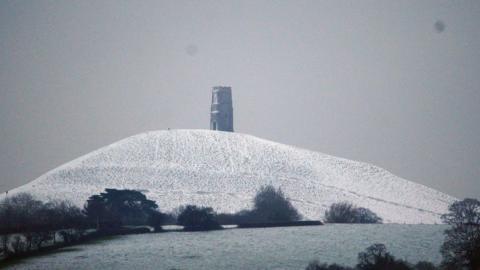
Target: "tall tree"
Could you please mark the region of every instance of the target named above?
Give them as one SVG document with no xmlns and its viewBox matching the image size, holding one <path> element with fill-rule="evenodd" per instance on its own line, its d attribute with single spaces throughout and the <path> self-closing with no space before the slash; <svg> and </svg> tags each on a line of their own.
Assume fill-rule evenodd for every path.
<svg viewBox="0 0 480 270">
<path fill-rule="evenodd" d="M 107 227 L 119 227 L 125 225 L 143 225 L 148 223 L 152 215 L 157 215 L 154 220 L 158 223 L 160 218 L 157 211 L 158 206 L 154 201 L 147 199 L 143 193 L 135 190 L 127 190 L 105 189 L 105 191 L 98 195 L 93 195 L 88 199 L 84 208 L 84 211 L 91 221 L 96 223 L 98 230 Z"/>
<path fill-rule="evenodd" d="M 473 199 L 467 198 L 463 200 L 454 202 L 449 208 L 449 213 L 442 215 L 442 220 L 452 227 L 448 229 L 445 232 L 446 237 L 441 249 L 443 260 L 442 265 L 447 269 L 468 269 L 475 270 L 480 269 L 480 201 Z"/>
</svg>

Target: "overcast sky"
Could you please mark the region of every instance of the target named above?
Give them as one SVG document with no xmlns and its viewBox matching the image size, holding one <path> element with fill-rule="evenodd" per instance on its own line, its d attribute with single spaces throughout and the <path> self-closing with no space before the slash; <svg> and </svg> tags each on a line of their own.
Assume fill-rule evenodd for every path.
<svg viewBox="0 0 480 270">
<path fill-rule="evenodd" d="M 279 142 L 378 165 L 400 176 L 458 197 L 480 197 L 480 1 L 255 1 L 0 1 L 0 191 L 17 187 L 68 161 L 125 137 L 146 131 L 171 128 L 209 128 L 209 110 L 212 85 L 229 85 L 233 90 L 235 130 Z"/>
</svg>

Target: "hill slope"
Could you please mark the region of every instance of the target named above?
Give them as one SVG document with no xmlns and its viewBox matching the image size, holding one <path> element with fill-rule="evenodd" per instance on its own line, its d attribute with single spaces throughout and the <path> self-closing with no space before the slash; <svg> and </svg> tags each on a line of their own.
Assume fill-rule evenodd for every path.
<svg viewBox="0 0 480 270">
<path fill-rule="evenodd" d="M 98 193 L 105 188 L 123 188 L 141 190 L 150 198 L 157 201 L 162 211 L 170 210 L 186 203 L 192 203 L 212 206 L 216 211 L 231 212 L 251 207 L 251 201 L 256 191 L 261 185 L 270 184 L 281 187 L 297 208 L 306 218 L 315 219 L 322 218 L 325 209 L 332 203 L 340 201 L 349 201 L 361 206 L 369 208 L 381 216 L 385 222 L 400 223 L 431 223 L 440 222 L 439 215 L 446 212 L 448 206 L 455 198 L 422 185 L 402 179 L 378 167 L 368 164 L 335 157 L 257 138 L 249 135 L 205 130 L 171 130 L 147 132 L 124 139 L 67 163 L 16 189 L 11 192 L 29 192 L 43 199 L 69 199 L 81 206 L 90 195 Z"/>
</svg>

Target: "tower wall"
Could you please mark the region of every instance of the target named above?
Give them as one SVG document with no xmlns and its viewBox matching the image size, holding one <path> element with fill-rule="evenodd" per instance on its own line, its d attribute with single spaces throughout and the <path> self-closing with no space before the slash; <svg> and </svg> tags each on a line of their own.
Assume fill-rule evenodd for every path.
<svg viewBox="0 0 480 270">
<path fill-rule="evenodd" d="M 213 130 L 226 131 L 233 132 L 233 117 L 232 94 L 231 87 L 215 86 L 217 87 L 213 87 L 212 94 L 211 114 L 210 125 L 210 129 Z"/>
</svg>

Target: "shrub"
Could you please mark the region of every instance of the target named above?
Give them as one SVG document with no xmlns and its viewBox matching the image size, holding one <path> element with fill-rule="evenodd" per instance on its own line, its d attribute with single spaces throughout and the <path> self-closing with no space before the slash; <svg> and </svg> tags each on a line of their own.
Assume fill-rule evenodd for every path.
<svg viewBox="0 0 480 270">
<path fill-rule="evenodd" d="M 180 209 L 180 213 L 177 220 L 177 224 L 184 226 L 184 230 L 189 231 L 195 231 L 216 230 L 222 228 L 216 220 L 215 217 L 215 213 L 212 208 L 208 207 L 200 207 L 193 205 L 186 205 Z"/>
<path fill-rule="evenodd" d="M 370 210 L 366 208 L 358 207 L 348 202 L 333 203 L 325 213 L 325 222 L 330 223 L 381 223 L 383 220 Z"/>
<path fill-rule="evenodd" d="M 382 223 L 382 219 L 372 211 L 366 208 L 359 207 L 354 209 L 355 217 L 355 223 Z"/>
<path fill-rule="evenodd" d="M 282 190 L 280 188 L 276 189 L 273 186 L 269 185 L 261 187 L 254 198 L 254 206 L 253 210 L 251 214 L 256 222 L 276 222 L 297 221 L 301 219 L 301 216 L 286 197 Z"/>
<path fill-rule="evenodd" d="M 242 210 L 234 214 L 226 213 L 218 214 L 217 219 L 220 224 L 226 224 L 259 223 L 277 223 L 297 221 L 301 220 L 301 216 L 293 206 L 280 188 L 276 189 L 273 186 L 270 185 L 266 186 L 262 186 L 257 192 L 253 200 L 254 206 L 252 210 Z"/>
<path fill-rule="evenodd" d="M 325 212 L 325 221 L 328 223 L 355 223 L 355 213 L 353 204 L 346 202 L 341 202 L 339 203 L 335 203 L 331 205 L 329 209 Z"/>
</svg>

